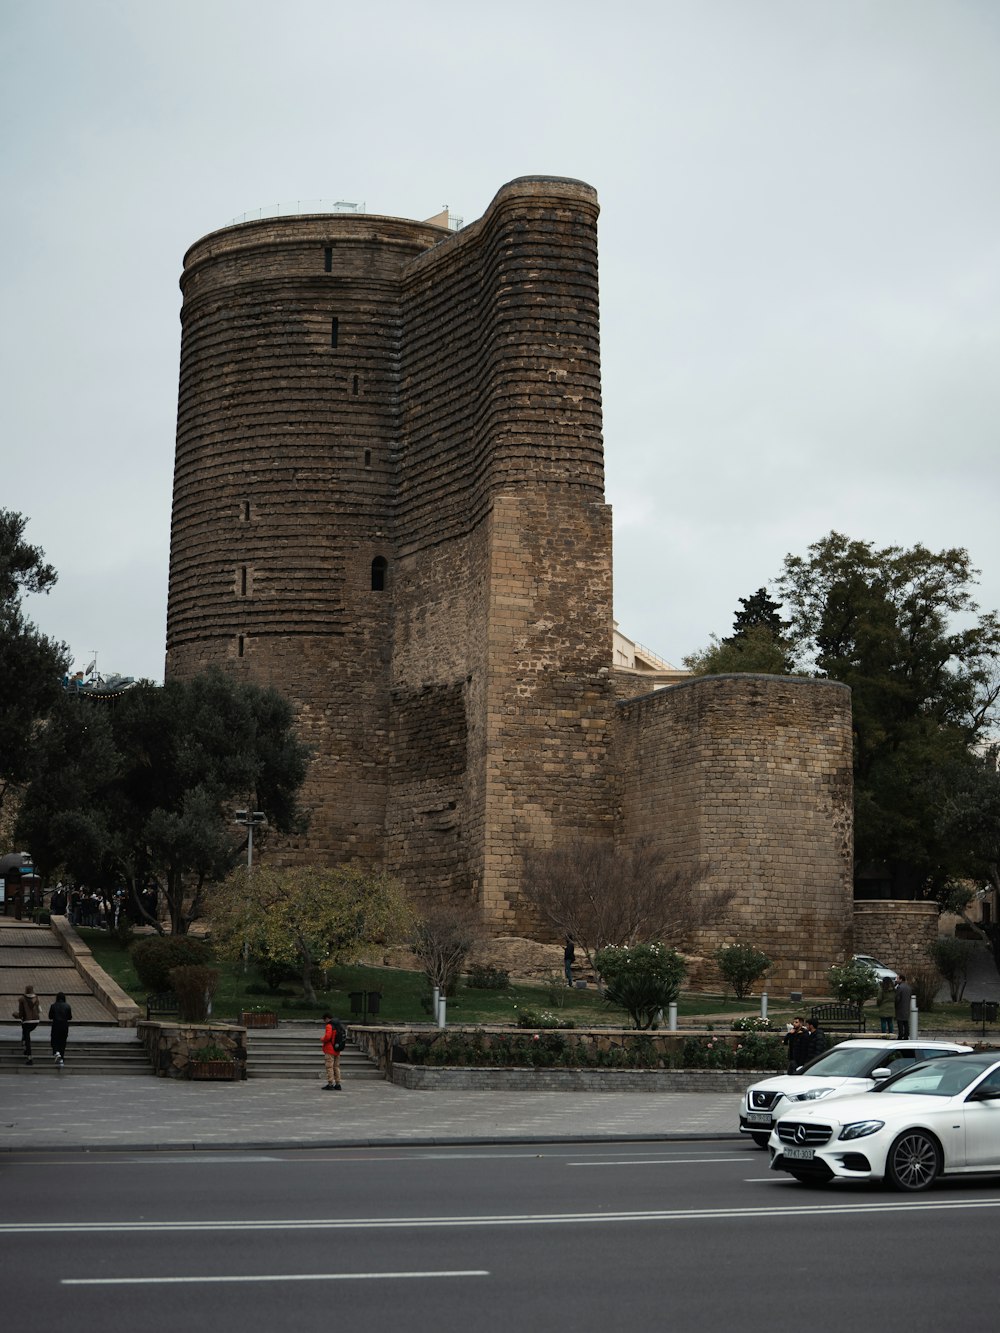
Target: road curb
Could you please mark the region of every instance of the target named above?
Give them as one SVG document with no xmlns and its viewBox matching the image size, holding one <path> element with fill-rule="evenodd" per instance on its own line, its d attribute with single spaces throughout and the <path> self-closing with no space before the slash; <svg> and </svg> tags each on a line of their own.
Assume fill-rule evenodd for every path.
<svg viewBox="0 0 1000 1333">
<path fill-rule="evenodd" d="M 269 1151 L 311 1151 L 316 1149 L 401 1148 L 464 1146 L 523 1146 L 560 1144 L 659 1143 L 691 1141 L 748 1143 L 746 1137 L 737 1132 L 678 1131 L 664 1134 L 628 1134 L 622 1133 L 495 1136 L 451 1135 L 414 1138 L 377 1136 L 342 1139 L 319 1139 L 308 1142 L 273 1140 L 246 1141 L 239 1144 L 182 1141 L 152 1144 L 106 1144 L 68 1143 L 36 1145 L 0 1145 L 0 1155 L 26 1153 L 56 1156 L 69 1153 L 113 1154 L 176 1152 L 238 1153 Z"/>
</svg>

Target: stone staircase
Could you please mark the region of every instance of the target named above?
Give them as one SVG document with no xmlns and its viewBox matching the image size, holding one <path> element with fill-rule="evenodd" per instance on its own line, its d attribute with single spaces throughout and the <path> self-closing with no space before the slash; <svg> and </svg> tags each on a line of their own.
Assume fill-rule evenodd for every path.
<svg viewBox="0 0 1000 1333">
<path fill-rule="evenodd" d="M 73 1075 L 107 1076 L 138 1075 L 151 1076 L 153 1071 L 146 1051 L 133 1032 L 129 1041 L 91 1036 L 75 1039 L 71 1028 L 64 1066 L 56 1066 L 50 1050 L 48 1025 L 43 1023 L 32 1034 L 33 1065 L 26 1066 L 20 1040 L 20 1028 L 5 1031 L 0 1046 L 0 1075 L 14 1074 L 37 1077 L 60 1078 Z"/>
<path fill-rule="evenodd" d="M 26 1066 L 21 1046 L 19 1025 L 5 1024 L 0 1035 L 0 1075 L 21 1075 L 50 1078 L 84 1074 L 93 1076 L 152 1075 L 152 1066 L 144 1047 L 132 1029 L 110 1029 L 106 1037 L 92 1027 L 85 1033 L 71 1029 L 64 1066 L 57 1067 L 51 1055 L 48 1024 L 42 1021 L 32 1035 L 33 1065 Z M 308 1030 L 285 1029 L 248 1031 L 247 1078 L 322 1081 L 326 1076 L 317 1025 L 309 1025 Z M 345 1082 L 361 1080 L 382 1081 L 383 1075 L 358 1047 L 349 1044 L 341 1056 L 342 1077 Z"/>
<path fill-rule="evenodd" d="M 252 1079 L 295 1079 L 319 1081 L 325 1079 L 324 1060 L 321 1048 L 321 1028 L 313 1023 L 306 1032 L 291 1027 L 268 1030 L 250 1029 L 247 1033 L 248 1050 L 247 1061 L 247 1076 Z M 350 1044 L 340 1056 L 343 1081 L 371 1080 L 384 1081 L 384 1075 L 355 1045 Z"/>
</svg>

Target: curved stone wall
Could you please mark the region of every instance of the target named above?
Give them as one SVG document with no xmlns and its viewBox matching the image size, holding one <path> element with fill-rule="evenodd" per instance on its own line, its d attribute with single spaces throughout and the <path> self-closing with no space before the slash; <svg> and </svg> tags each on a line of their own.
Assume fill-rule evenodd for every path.
<svg viewBox="0 0 1000 1333">
<path fill-rule="evenodd" d="M 852 866 L 852 769 L 850 691 L 836 683 L 788 677 L 733 675 L 700 678 L 618 705 L 616 724 L 620 837 L 649 836 L 678 868 L 704 871 L 706 885 L 736 886 L 729 922 L 704 932 L 694 942 L 696 952 L 707 954 L 720 944 L 746 940 L 765 950 L 775 962 L 768 987 L 816 990 L 828 967 L 851 951 Z"/>
<path fill-rule="evenodd" d="M 885 965 L 905 974 L 932 968 L 927 952 L 939 935 L 939 911 L 936 903 L 928 901 L 876 900 L 858 900 L 853 905 L 854 937 L 853 951 L 874 957 Z"/>
</svg>

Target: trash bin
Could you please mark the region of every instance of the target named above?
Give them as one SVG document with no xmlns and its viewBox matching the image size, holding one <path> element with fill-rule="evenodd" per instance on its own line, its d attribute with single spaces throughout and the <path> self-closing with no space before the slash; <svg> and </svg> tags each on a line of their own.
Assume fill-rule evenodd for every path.
<svg viewBox="0 0 1000 1333">
<path fill-rule="evenodd" d="M 364 992 L 359 991 L 349 992 L 349 998 L 352 1016 L 364 1015 Z"/>
<path fill-rule="evenodd" d="M 367 1011 L 370 1016 L 378 1016 L 380 1009 L 381 992 L 367 992 Z"/>
</svg>

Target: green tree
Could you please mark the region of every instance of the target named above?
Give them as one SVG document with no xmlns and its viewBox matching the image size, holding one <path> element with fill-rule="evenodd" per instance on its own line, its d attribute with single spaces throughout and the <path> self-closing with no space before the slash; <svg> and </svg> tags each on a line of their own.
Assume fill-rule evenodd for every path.
<svg viewBox="0 0 1000 1333">
<path fill-rule="evenodd" d="M 24 541 L 26 518 L 12 511 L 0 509 L 0 808 L 10 786 L 26 781 L 38 726 L 61 694 L 61 680 L 71 661 L 67 646 L 44 636 L 24 614 L 20 601 L 25 593 L 47 593 L 58 579 L 55 570 L 44 562 L 44 551 Z"/>
<path fill-rule="evenodd" d="M 868 965 L 852 959 L 848 964 L 830 967 L 828 974 L 831 991 L 839 1001 L 861 1007 L 870 999 L 877 999 L 881 993 L 881 985 L 875 971 Z"/>
<path fill-rule="evenodd" d="M 972 942 L 940 935 L 929 947 L 927 952 L 937 971 L 948 984 L 952 1002 L 959 1002 L 963 997 L 967 981 L 968 970 L 975 947 Z"/>
<path fill-rule="evenodd" d="M 686 969 L 686 962 L 676 950 L 658 942 L 649 942 L 631 946 L 611 946 L 598 950 L 594 959 L 596 969 L 603 981 L 606 1000 L 625 1009 L 638 1029 L 648 1029 L 658 1022 L 661 1014 L 677 997 Z"/>
<path fill-rule="evenodd" d="M 1000 970 L 1000 922 L 971 919 L 966 910 L 973 898 L 990 890 L 1000 895 L 1000 775 L 998 746 L 992 745 L 963 756 L 961 761 L 936 773 L 929 797 L 937 812 L 935 833 L 954 852 L 950 862 L 957 879 L 947 883 L 936 893 L 943 910 L 955 912 L 991 947 L 996 965 Z"/>
<path fill-rule="evenodd" d="M 753 673 L 758 674 L 789 674 L 794 667 L 787 636 L 788 626 L 778 613 L 780 604 L 771 599 L 766 588 L 762 587 L 749 597 L 739 599 L 741 609 L 735 613 L 732 634 L 721 640 L 713 634 L 709 648 L 684 658 L 684 665 L 695 674 Z"/>
<path fill-rule="evenodd" d="M 353 866 L 323 868 L 312 866 L 278 867 L 258 865 L 238 868 L 210 891 L 206 904 L 219 956 L 240 957 L 248 946 L 251 955 L 298 967 L 304 992 L 308 1000 L 315 1002 L 314 971 L 352 962 L 373 946 L 388 947 L 406 941 L 412 929 L 412 912 L 404 891 L 397 881 L 382 873 L 372 873 Z"/>
<path fill-rule="evenodd" d="M 963 549 L 934 552 L 922 546 L 877 548 L 833 532 L 809 548 L 808 557 L 787 556 L 779 586 L 790 617 L 790 632 L 800 667 L 851 686 L 853 712 L 856 864 L 876 863 L 885 868 L 892 896 L 905 898 L 938 893 L 966 860 L 937 818 L 941 774 L 969 764 L 979 738 L 995 722 L 1000 685 L 996 659 L 1000 648 L 1000 626 L 995 613 L 980 614 L 971 592 L 977 573 Z"/>
<path fill-rule="evenodd" d="M 742 999 L 749 994 L 755 982 L 765 975 L 772 965 L 772 961 L 767 954 L 748 943 L 736 943 L 718 948 L 713 955 L 725 983 L 732 988 L 736 997 Z"/>
<path fill-rule="evenodd" d="M 41 865 L 50 870 L 57 866 L 97 888 L 127 883 L 138 903 L 138 891 L 155 880 L 165 894 L 172 932 L 182 934 L 199 915 L 205 885 L 227 874 L 240 854 L 241 840 L 232 819 L 237 805 L 264 811 L 270 828 L 287 833 L 302 826 L 296 799 L 306 772 L 307 750 L 294 734 L 292 706 L 277 693 L 211 671 L 187 681 L 170 681 L 162 688 L 143 681 L 112 703 L 82 695 L 67 696 L 39 737 L 18 821 L 21 836 Z"/>
</svg>

